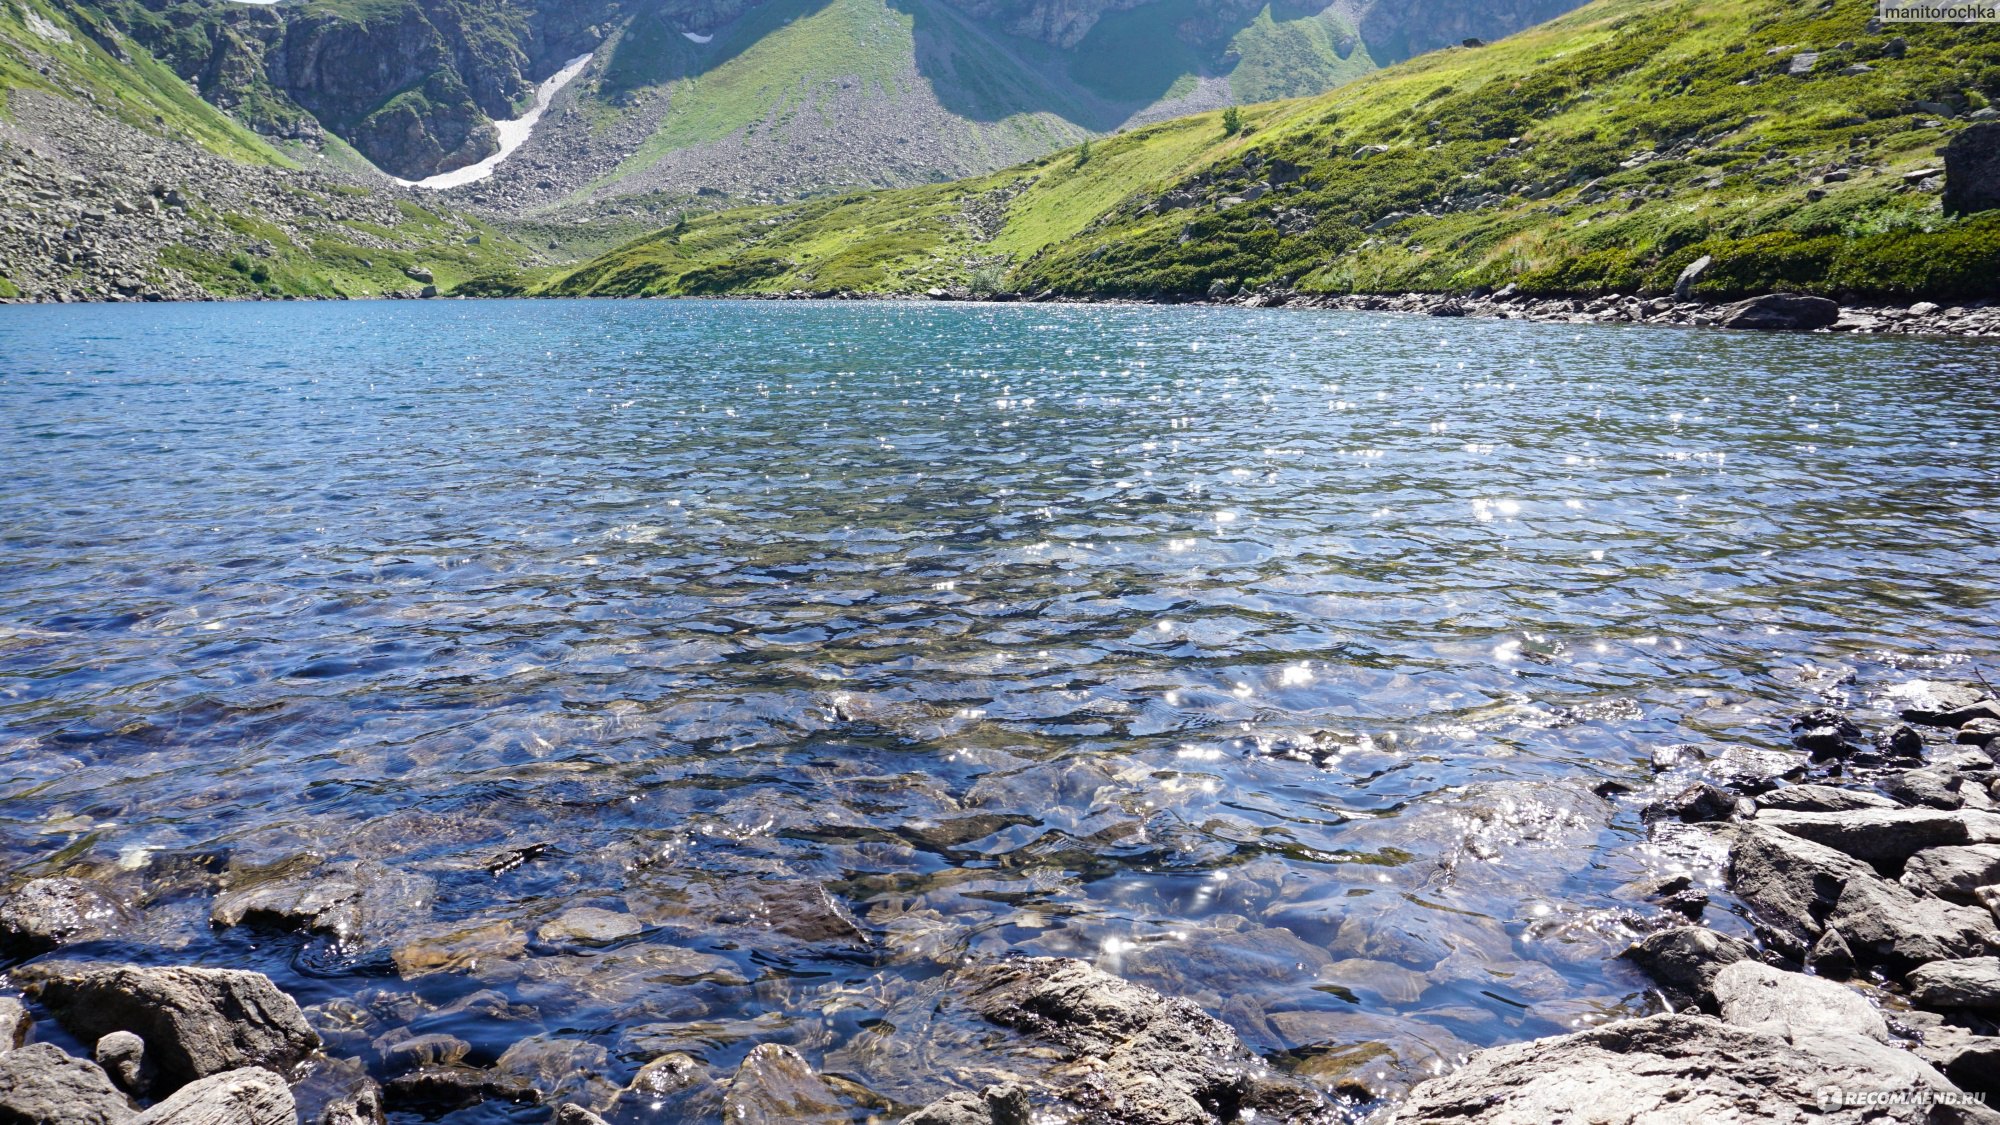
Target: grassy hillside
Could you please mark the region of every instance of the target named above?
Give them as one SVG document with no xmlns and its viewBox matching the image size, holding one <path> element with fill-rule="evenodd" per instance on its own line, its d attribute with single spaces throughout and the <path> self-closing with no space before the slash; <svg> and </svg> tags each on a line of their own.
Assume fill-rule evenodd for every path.
<svg viewBox="0 0 2000 1125">
<path fill-rule="evenodd" d="M 1512 283 L 1539 293 L 1663 290 L 1696 257 L 1715 259 L 1696 290 L 1713 298 L 1780 288 L 1888 299 L 2000 295 L 2000 213 L 1955 220 L 1941 214 L 1934 180 L 1904 174 L 1933 167 L 1948 136 L 2000 94 L 2000 27 L 1911 24 L 1872 29 L 1870 0 L 1599 0 L 1569 16 L 1488 47 L 1434 52 L 1314 98 L 1250 106 L 1231 136 L 1218 113 L 1166 123 L 964 183 L 850 196 L 802 207 L 734 211 L 702 217 L 627 245 L 549 284 L 550 292 L 647 294 L 851 290 L 894 293 L 947 285 L 1106 296 L 1193 296 L 1277 284 L 1312 292 L 1446 291 Z"/>
<path fill-rule="evenodd" d="M 0 194 L 10 222 L 0 227 L 0 296 L 89 299 L 143 290 L 166 296 L 367 296 L 419 290 L 409 271 L 428 271 L 444 289 L 486 274 L 518 270 L 534 253 L 503 230 L 472 217 L 356 186 L 294 161 L 199 97 L 143 48 L 86 10 L 42 0 L 9 0 L 0 6 L 0 114 L 25 146 L 0 141 Z M 75 248 L 52 255 L 51 244 Z"/>
</svg>

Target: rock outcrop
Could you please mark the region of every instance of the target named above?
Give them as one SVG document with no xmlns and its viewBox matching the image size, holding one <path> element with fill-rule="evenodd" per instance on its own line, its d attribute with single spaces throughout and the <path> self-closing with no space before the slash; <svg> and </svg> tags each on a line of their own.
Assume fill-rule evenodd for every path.
<svg viewBox="0 0 2000 1125">
<path fill-rule="evenodd" d="M 0 1121 L 10 1125 L 118 1125 L 133 1116 L 134 1106 L 95 1064 L 67 1054 L 52 1044 L 36 1043 L 0 1054 Z"/>
<path fill-rule="evenodd" d="M 1947 214 L 1962 215 L 2000 208 L 2000 121 L 1970 125 L 1961 131 L 1943 149 L 1945 177 L 1943 207 Z"/>
<path fill-rule="evenodd" d="M 66 1030 L 90 1043 L 116 1032 L 131 1032 L 144 1041 L 147 1057 L 167 1091 L 211 1075 L 246 1067 L 286 1068 L 302 1060 L 320 1044 L 297 1004 L 262 974 L 242 970 L 84 966 L 76 968 L 61 967 L 35 977 L 29 985 L 30 994 L 53 1013 Z"/>
</svg>

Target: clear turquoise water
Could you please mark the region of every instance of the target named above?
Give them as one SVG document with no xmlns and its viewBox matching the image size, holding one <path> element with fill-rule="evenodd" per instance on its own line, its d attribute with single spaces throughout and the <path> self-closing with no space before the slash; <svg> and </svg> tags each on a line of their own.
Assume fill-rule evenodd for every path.
<svg viewBox="0 0 2000 1125">
<path fill-rule="evenodd" d="M 688 1049 L 725 1074 L 755 1042 L 791 1042 L 818 1065 L 904 1103 L 938 1094 L 967 1060 L 909 1056 L 884 1019 L 958 956 L 1013 950 L 1070 954 L 1202 1003 L 1283 1064 L 1389 1091 L 1466 1050 L 1647 1008 L 1645 985 L 1608 960 L 1654 912 L 1624 884 L 1707 856 L 1687 840 L 1648 841 L 1637 819 L 1661 745 L 1784 747 L 1786 715 L 1827 697 L 1870 717 L 1882 686 L 1922 668 L 1958 675 L 1994 656 L 2000 501 L 2000 353 L 1987 341 L 1851 340 L 1247 310 L 794 304 L 443 303 L 0 308 L 0 859 L 16 879 L 61 870 L 101 877 L 141 907 L 141 921 L 92 955 L 263 967 L 315 1009 L 335 1048 L 386 1074 L 396 1028 L 450 1031 L 488 1063 L 524 1038 L 571 1052 L 567 1090 L 608 1089 L 663 1049 Z M 372 860 L 434 881 L 435 898 L 350 943 L 208 924 L 215 889 L 314 858 Z M 542 922 L 577 904 L 634 913 L 647 929 L 609 948 L 569 949 L 534 936 Z M 457 1003 L 488 988 L 525 1007 L 498 1021 Z M 492 1106 L 454 1120 L 547 1114 Z"/>
</svg>

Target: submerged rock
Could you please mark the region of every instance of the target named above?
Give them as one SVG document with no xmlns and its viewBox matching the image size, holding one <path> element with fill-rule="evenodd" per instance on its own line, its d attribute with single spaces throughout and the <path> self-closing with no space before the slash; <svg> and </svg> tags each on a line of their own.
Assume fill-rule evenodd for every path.
<svg viewBox="0 0 2000 1125">
<path fill-rule="evenodd" d="M 29 991 L 73 1034 L 91 1043 L 120 1030 L 140 1036 L 165 1088 L 171 1090 L 200 1078 L 248 1066 L 288 1067 L 306 1058 L 320 1043 L 296 1003 L 259 972 L 198 968 L 60 967 L 34 980 Z"/>
<path fill-rule="evenodd" d="M 218 895 L 211 909 L 211 923 L 222 928 L 246 924 L 330 935 L 344 945 L 371 944 L 386 939 L 392 932 L 428 917 L 435 895 L 435 882 L 428 877 L 400 872 L 373 861 L 352 861 L 310 866 L 294 863 L 276 872 L 239 873 L 233 877 L 231 887 Z"/>
<path fill-rule="evenodd" d="M 76 878 L 43 878 L 28 882 L 0 905 L 0 955 L 21 958 L 34 956 L 72 942 L 98 938 L 113 932 L 130 921 L 129 911 L 114 898 L 96 885 Z"/>
<path fill-rule="evenodd" d="M 1450 1122 L 1454 1125 L 1523 1125 L 1527 1123 L 1587 1122 L 1623 1125 L 1638 1122 L 1700 1122 L 1704 1125 L 1806 1125 L 1858 1125 L 1863 1122 L 1929 1122 L 1932 1107 L 1921 1097 L 1900 1105 L 1846 1106 L 1828 1103 L 1826 1088 L 1857 1091 L 1954 1090 L 1944 1076 L 1907 1053 L 1851 1034 L 1829 1033 L 1797 1043 L 1703 1016 L 1663 1015 L 1617 1023 L 1587 1031 L 1479 1052 L 1461 1069 L 1425 1083 L 1387 1120 L 1395 1125 Z"/>
<path fill-rule="evenodd" d="M 581 907 L 569 910 L 538 928 L 536 935 L 539 941 L 550 944 L 572 943 L 590 945 L 609 944 L 641 933 L 645 928 L 643 923 L 631 914 L 590 907 Z"/>
<path fill-rule="evenodd" d="M 803 1057 L 790 1047 L 768 1043 L 755 1047 L 743 1060 L 730 1084 L 724 1102 L 724 1119 L 732 1125 L 778 1125 L 785 1122 L 818 1123 L 829 1125 L 847 1122 L 849 1115 L 837 1097 Z"/>
<path fill-rule="evenodd" d="M 0 1121 L 12 1125 L 116 1125 L 129 1119 L 135 1112 L 131 1102 L 115 1088 L 101 1069 L 88 1061 L 71 1056 L 52 1044 L 38 1043 L 0 1054 Z"/>
<path fill-rule="evenodd" d="M 187 1085 L 137 1118 L 131 1125 L 296 1125 L 298 1117 L 294 1099 L 284 1080 L 269 1070 L 252 1067 L 221 1072 Z"/>
<path fill-rule="evenodd" d="M 458 1066 L 423 1067 L 388 1081 L 382 1088 L 382 1103 L 387 1110 L 411 1110 L 433 1115 L 489 1101 L 501 1101 L 519 1104 L 532 1104 L 540 1100 L 537 1090 L 521 1080 L 478 1068 Z"/>
</svg>

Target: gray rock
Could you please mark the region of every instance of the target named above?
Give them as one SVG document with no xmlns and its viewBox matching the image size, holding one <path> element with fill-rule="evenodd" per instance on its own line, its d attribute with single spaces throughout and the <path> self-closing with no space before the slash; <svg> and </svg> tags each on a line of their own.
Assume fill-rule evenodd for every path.
<svg viewBox="0 0 2000 1125">
<path fill-rule="evenodd" d="M 1020 1085 L 989 1086 L 976 1094 L 968 1092 L 955 1093 L 933 1102 L 904 1119 L 904 1125 L 1029 1125 L 1031 1118 L 1028 1092 Z"/>
<path fill-rule="evenodd" d="M 1952 215 L 1970 214 L 2000 207 L 2000 123 L 1989 122 L 1970 126 L 1960 131 L 1944 149 L 1945 185 L 1943 204 L 1946 213 Z"/>
<path fill-rule="evenodd" d="M 1648 934 L 1621 954 L 1649 975 L 1678 1008 L 1694 1003 L 1712 1008 L 1715 1003 L 1712 990 L 1714 980 L 1724 967 L 1739 961 L 1755 961 L 1756 949 L 1744 940 L 1701 927 L 1686 926 Z"/>
<path fill-rule="evenodd" d="M 1802 331 L 1830 327 L 1839 320 L 1839 306 L 1831 300 L 1798 294 L 1778 293 L 1752 298 L 1723 307 L 1718 314 L 1718 324 L 1725 328 L 1747 330 L 1778 331 Z"/>
<path fill-rule="evenodd" d="M 1885 1044 L 1890 1037 L 1883 1017 L 1859 993 L 1843 985 L 1798 973 L 1788 972 L 1746 959 L 1724 966 L 1714 977 L 1712 990 L 1724 1021 L 1738 1026 L 1763 1030 L 1792 1042 L 1801 1042 L 1801 1034 L 1812 1036 L 1828 1032 L 1858 1035 Z"/>
<path fill-rule="evenodd" d="M 1668 798 L 1648 805 L 1642 812 L 1642 818 L 1650 821 L 1670 818 L 1692 823 L 1727 819 L 1735 813 L 1738 799 L 1735 795 L 1707 782 L 1696 782 Z"/>
<path fill-rule="evenodd" d="M 722 1087 L 704 1064 L 684 1052 L 671 1052 L 650 1061 L 640 1068 L 629 1084 L 612 1099 L 611 1111 L 615 1116 L 628 1117 L 637 1114 L 658 1119 L 699 1120 L 720 1115 L 723 1095 Z"/>
<path fill-rule="evenodd" d="M 317 1125 L 384 1125 L 385 1118 L 380 1089 L 372 1081 L 360 1089 L 327 1103 L 317 1119 Z"/>
<path fill-rule="evenodd" d="M 1925 809 L 1863 810 L 1838 813 L 1805 813 L 1771 809 L 1759 814 L 1756 822 L 1832 848 L 1869 863 L 1898 864 L 1925 849 L 2000 840 L 2000 818 L 1985 812 L 1946 811 Z"/>
<path fill-rule="evenodd" d="M 1796 1045 L 1776 1037 L 1701 1016 L 1664 1015 L 1616 1023 L 1578 1033 L 1477 1052 L 1461 1069 L 1421 1084 L 1387 1121 L 1395 1125 L 1520 1125 L 1579 1122 L 1636 1123 L 1700 1122 L 1704 1125 L 1859 1125 L 1863 1122 L 1928 1122 L 1929 1105 L 1823 1107 L 1821 1091 L 1829 1087 L 1850 1090 L 1954 1089 L 1943 1076 L 1908 1053 L 1858 1036 L 1830 1034 Z"/>
<path fill-rule="evenodd" d="M 119 1088 L 135 1097 L 146 1097 L 150 1095 L 156 1076 L 146 1054 L 144 1040 L 128 1031 L 116 1031 L 99 1039 L 93 1051 L 93 1058 Z"/>
<path fill-rule="evenodd" d="M 783 1122 L 823 1123 L 827 1125 L 847 1122 L 849 1115 L 833 1092 L 800 1054 L 789 1047 L 765 1042 L 756 1047 L 744 1058 L 729 1086 L 724 1103 L 724 1119 L 734 1125 L 776 1125 Z"/>
<path fill-rule="evenodd" d="M 1934 1008 L 1967 1008 L 2000 1012 L 2000 958 L 1990 956 L 1956 961 L 1937 961 L 1913 969 L 1904 980 L 1915 1003 Z"/>
<path fill-rule="evenodd" d="M 405 268 L 403 272 L 410 279 L 424 285 L 433 284 L 435 280 L 434 274 L 428 268 L 420 266 L 411 266 Z"/>
<path fill-rule="evenodd" d="M 1801 784 L 1774 789 L 1757 797 L 1756 802 L 1761 809 L 1778 809 L 1807 812 L 1835 812 L 1874 808 L 1889 809 L 1898 807 L 1894 800 L 1875 792 L 1840 788 L 1816 784 Z"/>
<path fill-rule="evenodd" d="M 636 935 L 644 930 L 644 925 L 631 914 L 590 907 L 570 909 L 537 930 L 538 939 L 548 944 L 569 943 L 589 945 L 607 944 Z"/>
<path fill-rule="evenodd" d="M 1900 715 L 1904 720 L 1925 725 L 1956 728 L 1975 718 L 2000 718 L 2000 704 L 1996 704 L 1983 689 L 1969 685 L 1940 681 L 1916 680 L 1897 685 L 1888 692 L 1900 705 Z"/>
<path fill-rule="evenodd" d="M 1708 255 L 1702 255 L 1683 269 L 1677 278 L 1673 290 L 1673 296 L 1676 301 L 1685 302 L 1692 299 L 1692 289 L 1702 278 L 1712 266 L 1714 260 Z"/>
<path fill-rule="evenodd" d="M 0 1054 L 22 1046 L 26 1042 L 34 1022 L 22 1002 L 12 997 L 0 997 Z"/>
<path fill-rule="evenodd" d="M 571 1103 L 564 1103 L 556 1108 L 551 1118 L 552 1125 L 609 1125 L 603 1118 L 584 1107 Z"/>
<path fill-rule="evenodd" d="M 1846 979 L 1852 975 L 1856 967 L 1852 951 L 1837 928 L 1827 927 L 1809 949 L 1806 958 L 1806 964 L 1815 973 L 1831 979 Z"/>
<path fill-rule="evenodd" d="M 1781 952 L 1802 957 L 1830 926 L 1839 929 L 1858 962 L 1900 971 L 1928 961 L 1986 954 L 2000 939 L 1992 918 L 1939 900 L 1919 898 L 1901 886 L 1881 878 L 1868 865 L 1828 847 L 1755 822 L 1740 837 L 1731 857 L 1730 881 L 1737 894 L 1755 910 L 1759 929 Z"/>
<path fill-rule="evenodd" d="M 1955 741 L 1962 744 L 1984 747 L 1992 745 L 1996 740 L 2000 740 L 2000 719 L 1980 717 L 1969 720 L 1957 729 Z"/>
<path fill-rule="evenodd" d="M 1295 1122 L 1333 1120 L 1334 1112 L 1317 1091 L 1302 1082 L 1270 1073 L 1229 1028 L 1187 1000 L 1171 999 L 1076 960 L 1018 956 L 961 968 L 950 985 L 964 1006 L 990 1023 L 1018 1030 L 1059 1061 L 1049 1076 L 1063 1096 L 1091 1110 L 1098 1121 L 1139 1125 L 1208 1125 L 1252 1116 Z"/>
<path fill-rule="evenodd" d="M 1905 887 L 1917 893 L 1969 904 L 1976 903 L 1978 888 L 2000 884 L 2000 844 L 1989 843 L 1959 847 L 1942 847 L 1921 852 L 1910 858 L 1899 881 Z"/>
<path fill-rule="evenodd" d="M 1851 755 L 1862 747 L 1864 735 L 1861 729 L 1839 712 L 1826 708 L 1819 708 L 1796 717 L 1791 724 L 1792 740 L 1794 744 L 1820 758 Z"/>
<path fill-rule="evenodd" d="M 214 1074 L 187 1085 L 134 1120 L 131 1125 L 297 1125 L 298 1117 L 294 1099 L 284 1080 L 271 1071 L 253 1066 Z"/>
<path fill-rule="evenodd" d="M 1961 808 L 1967 803 L 1961 790 L 1964 778 L 1949 771 L 1937 769 L 1919 769 L 1899 772 L 1883 780 L 1882 789 L 1905 804 L 1949 811 Z"/>
<path fill-rule="evenodd" d="M 129 912 L 107 892 L 86 881 L 67 877 L 36 879 L 24 885 L 0 906 L 0 954 L 12 957 L 30 957 L 72 942 L 99 938 L 130 922 Z"/>
<path fill-rule="evenodd" d="M 1787 75 L 1794 77 L 1802 77 L 1810 74 L 1815 68 L 1819 58 L 1819 53 L 1807 51 L 1794 55 L 1787 63 Z"/>
<path fill-rule="evenodd" d="M 0 1123 L 7 1125 L 113 1125 L 131 1119 L 135 1109 L 95 1064 L 69 1055 L 50 1043 L 35 1043 L 0 1055 Z"/>
<path fill-rule="evenodd" d="M 284 1069 L 306 1058 L 320 1043 L 295 1002 L 262 974 L 248 971 L 183 967 L 159 968 L 87 967 L 60 969 L 31 983 L 30 992 L 69 1032 L 91 1043 L 116 1031 L 130 1031 L 142 1038 L 164 1089 L 170 1091 L 197 1079 L 243 1067 L 264 1066 Z"/>
</svg>

